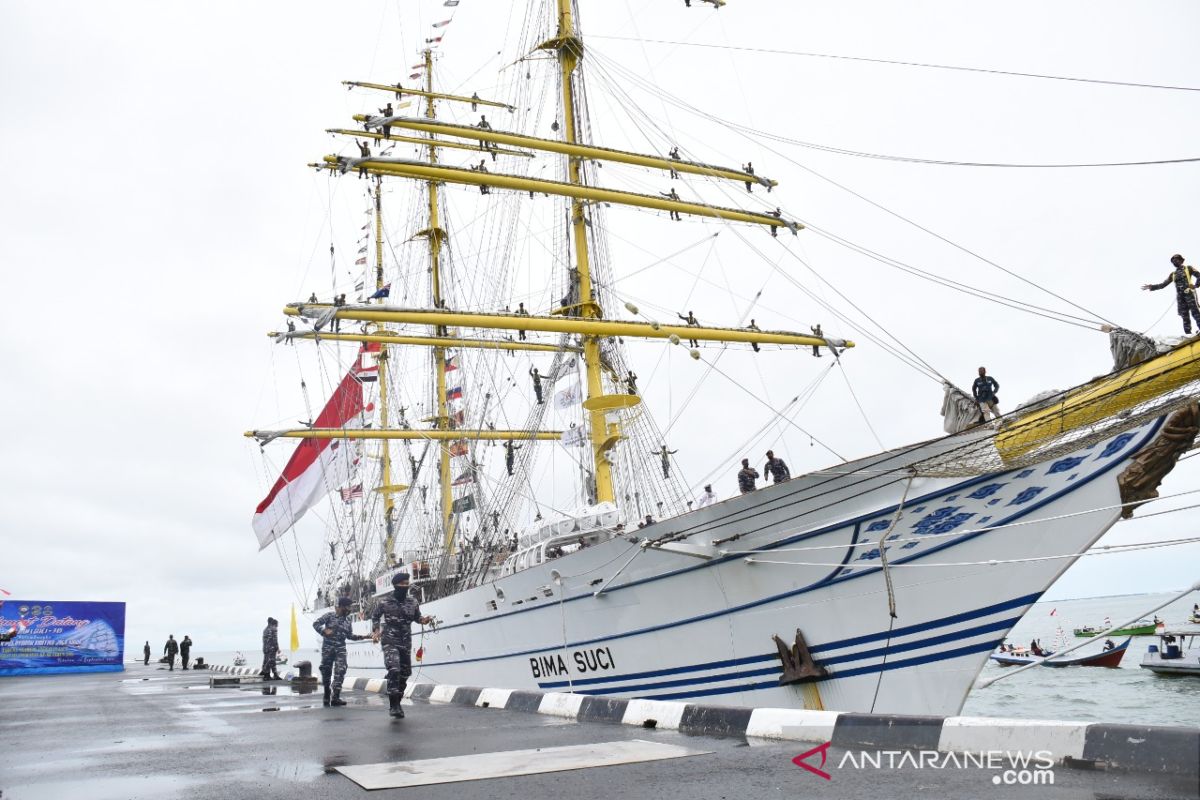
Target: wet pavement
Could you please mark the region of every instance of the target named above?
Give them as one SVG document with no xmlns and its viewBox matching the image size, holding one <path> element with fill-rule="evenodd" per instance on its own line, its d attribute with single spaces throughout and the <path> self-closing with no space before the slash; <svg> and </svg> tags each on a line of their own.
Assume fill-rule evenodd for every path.
<svg viewBox="0 0 1200 800">
<path fill-rule="evenodd" d="M 1051 786 L 996 785 L 1000 775 L 985 769 L 875 769 L 846 767 L 842 750 L 828 748 L 825 778 L 791 763 L 808 745 L 703 737 L 615 724 L 581 723 L 545 715 L 426 703 L 406 704 L 407 719 L 391 720 L 384 696 L 349 692 L 346 708 L 322 708 L 320 694 L 295 693 L 287 684 L 247 681 L 240 686 L 209 688 L 209 673 L 174 671 L 138 664 L 121 673 L 0 678 L 0 800 L 123 800 L 127 798 L 287 798 L 291 800 L 358 798 L 568 798 L 572 800 L 631 797 L 743 800 L 762 797 L 883 798 L 1147 798 L 1198 798 L 1200 786 L 1170 778 L 1054 767 Z M 635 740 L 706 751 L 689 757 L 410 788 L 367 791 L 335 770 L 338 766 L 378 764 Z M 805 762 L 820 766 L 819 753 Z"/>
</svg>

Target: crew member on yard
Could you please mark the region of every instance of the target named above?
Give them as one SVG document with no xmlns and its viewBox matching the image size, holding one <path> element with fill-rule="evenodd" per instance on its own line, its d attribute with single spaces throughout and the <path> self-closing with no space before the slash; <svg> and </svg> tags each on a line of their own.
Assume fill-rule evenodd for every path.
<svg viewBox="0 0 1200 800">
<path fill-rule="evenodd" d="M 529 316 L 528 312 L 525 307 L 523 302 L 520 302 L 515 313 L 522 316 Z M 519 330 L 518 333 L 519 339 L 523 341 L 527 339 L 525 330 Z"/>
<path fill-rule="evenodd" d="M 394 116 L 393 105 L 389 102 L 384 108 L 379 109 L 380 115 L 386 119 L 389 119 Z M 381 129 L 382 134 L 385 139 L 389 138 L 391 125 L 386 122 L 382 124 Z"/>
<path fill-rule="evenodd" d="M 1200 274 L 1194 267 L 1184 265 L 1184 256 L 1177 254 L 1172 256 L 1173 271 L 1160 283 L 1142 285 L 1143 290 L 1155 291 L 1161 289 L 1174 282 L 1176 291 L 1177 312 L 1181 316 L 1185 335 L 1190 335 L 1192 318 L 1194 317 L 1200 332 L 1200 308 L 1198 308 L 1195 291 Z"/>
<path fill-rule="evenodd" d="M 660 193 L 661 195 L 670 200 L 679 202 L 680 198 L 673 186 L 668 193 Z M 680 221 L 682 219 L 680 213 L 674 209 L 669 209 L 669 215 L 672 220 Z"/>
<path fill-rule="evenodd" d="M 404 714 L 401 703 L 408 678 L 411 674 L 411 623 L 415 621 L 424 625 L 433 622 L 432 617 L 422 615 L 417 600 L 409 595 L 409 575 L 403 571 L 392 576 L 393 592 L 379 601 L 372 615 L 373 625 L 371 640 L 382 643 L 385 666 L 387 670 L 387 684 L 391 717 L 403 718 Z"/>
<path fill-rule="evenodd" d="M 998 382 L 992 377 L 987 375 L 985 367 L 981 366 L 978 369 L 978 376 L 973 383 L 972 388 L 973 398 L 979 406 L 981 415 L 980 422 L 998 417 L 1000 413 L 998 409 L 998 398 L 996 394 L 999 388 Z"/>
<path fill-rule="evenodd" d="M 688 327 L 698 327 L 699 325 L 698 321 L 691 310 L 689 310 L 686 316 L 677 313 L 678 318 L 686 323 Z M 694 339 L 689 339 L 689 343 L 691 347 L 698 347 L 698 341 Z"/>
<path fill-rule="evenodd" d="M 741 492 L 743 494 L 755 491 L 756 487 L 756 480 L 760 477 L 758 472 L 751 467 L 749 463 L 749 459 L 742 459 L 742 468 L 737 474 L 738 485 Z"/>
<path fill-rule="evenodd" d="M 369 145 L 366 141 L 360 141 L 355 138 L 355 142 L 360 150 L 360 158 L 367 159 L 371 158 L 371 153 Z M 358 169 L 358 177 L 360 178 L 367 176 L 367 169 L 361 162 Z"/>
<path fill-rule="evenodd" d="M 319 668 L 322 677 L 324 706 L 343 706 L 347 703 L 341 699 L 340 695 L 347 667 L 346 639 L 360 641 L 371 637 L 354 634 L 349 616 L 353 602 L 351 598 L 343 596 L 337 600 L 336 611 L 327 612 L 313 623 L 313 628 L 323 637 L 322 646 L 322 657 Z"/>
<path fill-rule="evenodd" d="M 760 328 L 756 325 L 756 321 L 752 318 L 749 325 L 748 324 L 747 329 L 753 331 L 760 332 Z M 756 342 L 751 342 L 751 345 L 754 352 L 760 352 L 760 345 Z"/>
</svg>

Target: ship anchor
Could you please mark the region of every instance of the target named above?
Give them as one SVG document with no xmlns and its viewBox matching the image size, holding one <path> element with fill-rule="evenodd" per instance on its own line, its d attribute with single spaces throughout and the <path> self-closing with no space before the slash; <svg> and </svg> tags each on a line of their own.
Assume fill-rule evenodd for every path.
<svg viewBox="0 0 1200 800">
<path fill-rule="evenodd" d="M 777 635 L 772 637 L 778 649 L 778 655 L 783 667 L 783 671 L 779 679 L 780 685 L 788 685 L 816 681 L 829 676 L 825 668 L 814 661 L 801 631 L 797 628 L 794 642 L 790 648 Z"/>
</svg>

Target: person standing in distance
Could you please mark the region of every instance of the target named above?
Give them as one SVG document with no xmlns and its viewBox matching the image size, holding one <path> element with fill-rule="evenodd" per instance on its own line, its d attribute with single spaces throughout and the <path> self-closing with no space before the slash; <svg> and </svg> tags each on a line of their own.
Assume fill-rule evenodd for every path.
<svg viewBox="0 0 1200 800">
<path fill-rule="evenodd" d="M 148 665 L 149 659 L 151 655 L 151 649 L 148 640 L 144 644 L 143 652 L 144 660 L 144 665 Z"/>
<path fill-rule="evenodd" d="M 188 635 L 186 635 L 180 643 L 180 655 L 182 663 L 182 670 L 189 670 L 190 652 L 192 645 L 192 641 Z"/>
<path fill-rule="evenodd" d="M 261 673 L 262 680 L 280 680 L 277 670 L 276 661 L 279 650 L 277 626 L 278 621 L 268 616 L 267 625 L 263 630 L 262 637 L 263 661 Z"/>
<path fill-rule="evenodd" d="M 360 641 L 371 637 L 354 634 L 349 616 L 353 602 L 351 598 L 343 596 L 337 600 L 336 611 L 328 612 L 314 622 L 313 627 L 323 637 L 322 650 L 322 658 L 319 669 L 324 687 L 323 705 L 327 707 L 332 706 L 345 706 L 346 702 L 340 699 L 340 694 L 347 667 L 346 639 Z"/>
<path fill-rule="evenodd" d="M 408 678 L 411 674 L 411 622 L 428 624 L 433 621 L 432 617 L 422 615 L 418 603 L 414 597 L 409 596 L 409 575 L 402 571 L 392 576 L 393 592 L 379 601 L 372 615 L 373 625 L 371 640 L 382 644 L 385 665 L 391 717 L 403 718 L 404 714 L 401 703 Z"/>
<path fill-rule="evenodd" d="M 164 651 L 164 655 L 166 655 L 170 671 L 174 671 L 174 666 L 175 658 L 179 650 L 178 644 L 171 634 L 165 644 Z"/>
</svg>

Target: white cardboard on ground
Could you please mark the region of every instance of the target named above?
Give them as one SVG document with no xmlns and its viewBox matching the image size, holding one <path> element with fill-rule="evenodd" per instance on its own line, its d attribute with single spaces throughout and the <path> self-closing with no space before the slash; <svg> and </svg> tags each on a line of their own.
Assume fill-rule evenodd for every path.
<svg viewBox="0 0 1200 800">
<path fill-rule="evenodd" d="M 341 766 L 336 769 L 366 790 L 410 787 L 562 771 L 710 754 L 711 751 L 695 750 L 674 745 L 641 740 L 629 740 L 602 743 L 487 753 L 404 762 Z"/>
</svg>

